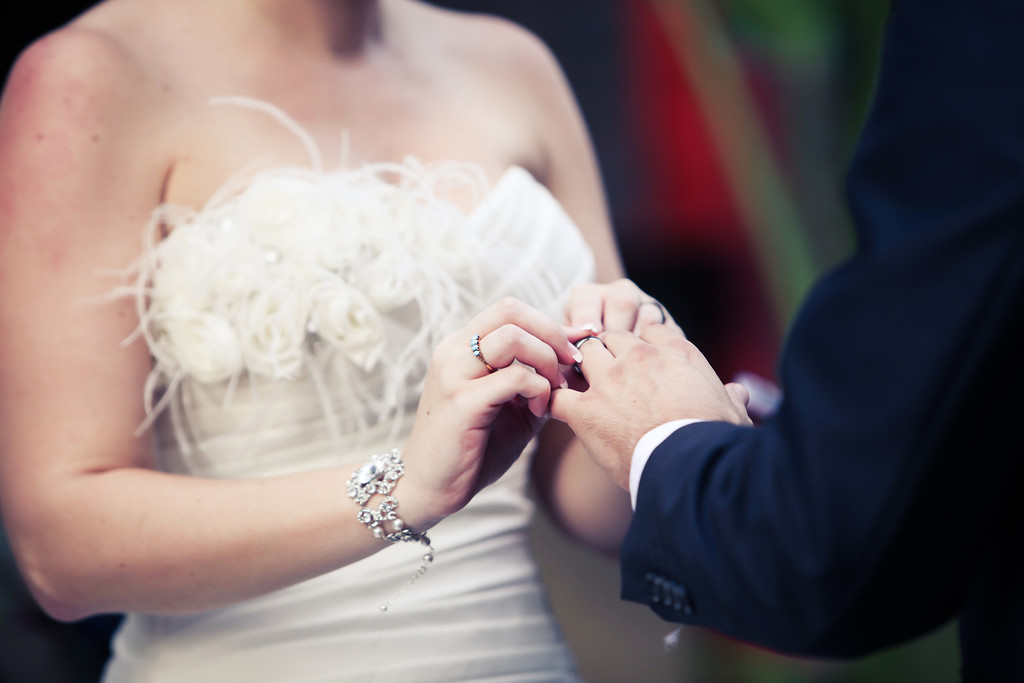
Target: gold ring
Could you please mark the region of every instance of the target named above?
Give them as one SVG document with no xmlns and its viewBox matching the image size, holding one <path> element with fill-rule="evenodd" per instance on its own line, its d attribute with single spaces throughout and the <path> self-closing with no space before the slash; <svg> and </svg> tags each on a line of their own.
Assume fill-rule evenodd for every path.
<svg viewBox="0 0 1024 683">
<path fill-rule="evenodd" d="M 481 351 L 479 344 L 481 338 L 478 333 L 471 338 L 470 343 L 471 353 L 486 367 L 488 371 L 493 373 L 497 370 L 489 364 L 485 359 Z"/>
</svg>

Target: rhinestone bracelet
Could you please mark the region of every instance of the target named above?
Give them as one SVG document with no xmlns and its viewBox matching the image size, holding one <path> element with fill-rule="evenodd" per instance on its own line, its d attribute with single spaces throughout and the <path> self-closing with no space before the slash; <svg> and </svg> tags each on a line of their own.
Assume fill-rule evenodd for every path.
<svg viewBox="0 0 1024 683">
<path fill-rule="evenodd" d="M 427 550 L 417 571 L 389 600 L 378 607 L 383 612 L 387 611 L 390 605 L 424 573 L 434 558 L 434 548 L 425 532 L 416 533 L 407 528 L 396 512 L 398 501 L 391 493 L 400 477 L 405 473 L 400 449 L 394 449 L 384 454 L 375 455 L 352 474 L 347 483 L 348 496 L 361 507 L 356 517 L 377 537 L 392 542 L 413 542 L 425 545 Z M 374 510 L 365 505 L 374 494 L 384 495 L 383 499 Z M 391 523 L 391 532 L 387 530 L 385 523 Z"/>
</svg>

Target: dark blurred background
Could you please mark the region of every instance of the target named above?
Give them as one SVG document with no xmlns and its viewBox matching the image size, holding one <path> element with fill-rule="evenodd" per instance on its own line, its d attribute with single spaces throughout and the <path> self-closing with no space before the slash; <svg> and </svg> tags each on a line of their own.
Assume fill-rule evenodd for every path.
<svg viewBox="0 0 1024 683">
<path fill-rule="evenodd" d="M 560 59 L 586 117 L 601 164 L 618 239 L 630 277 L 666 304 L 723 377 L 754 376 L 774 382 L 776 356 L 796 306 L 816 276 L 851 252 L 852 236 L 842 190 L 844 168 L 869 101 L 887 0 L 449 0 L 433 4 L 506 16 L 540 34 Z M 806 683 L 929 682 L 958 681 L 955 636 L 951 627 L 913 644 L 852 663 L 825 663 L 781 657 L 693 628 L 683 629 L 679 646 L 667 653 L 660 640 L 673 629 L 642 607 L 619 602 L 616 564 L 570 546 L 541 520 L 534 537 L 554 601 L 588 682 L 689 681 L 724 683 Z M 117 617 L 101 617 L 73 625 L 57 624 L 40 613 L 27 596 L 0 535 L 0 683 L 95 681 Z M 28 41 L 76 16 L 93 2 L 32 3 L 4 0 L 0 24 L 3 74 Z"/>
</svg>

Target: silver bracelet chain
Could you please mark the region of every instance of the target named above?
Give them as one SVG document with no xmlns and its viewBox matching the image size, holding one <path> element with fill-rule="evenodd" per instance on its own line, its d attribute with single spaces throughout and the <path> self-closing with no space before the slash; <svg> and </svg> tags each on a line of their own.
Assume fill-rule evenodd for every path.
<svg viewBox="0 0 1024 683">
<path fill-rule="evenodd" d="M 352 474 L 347 483 L 348 496 L 361 507 L 356 518 L 367 527 L 375 537 L 392 542 L 413 542 L 425 545 L 427 550 L 417 571 L 389 600 L 379 606 L 380 611 L 386 612 L 391 604 L 427 571 L 434 558 L 434 549 L 426 532 L 414 532 L 405 527 L 404 521 L 397 514 L 398 501 L 391 493 L 400 477 L 405 473 L 400 449 L 395 448 L 384 454 L 375 455 Z M 378 494 L 385 497 L 374 509 L 365 506 L 371 497 Z M 386 529 L 389 523 L 392 530 Z"/>
</svg>

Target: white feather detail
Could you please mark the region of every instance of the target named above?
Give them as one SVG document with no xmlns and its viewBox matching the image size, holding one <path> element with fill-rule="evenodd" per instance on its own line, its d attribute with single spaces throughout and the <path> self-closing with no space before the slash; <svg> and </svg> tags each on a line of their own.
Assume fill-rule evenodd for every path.
<svg viewBox="0 0 1024 683">
<path fill-rule="evenodd" d="M 410 400 L 420 392 L 432 351 L 443 337 L 502 295 L 514 294 L 556 316 L 571 284 L 593 276 L 593 256 L 555 199 L 522 169 L 511 168 L 499 184 L 510 183 L 510 193 L 499 201 L 478 165 L 449 161 L 424 164 L 413 158 L 324 173 L 311 138 L 279 109 L 246 98 L 219 98 L 214 103 L 247 106 L 270 114 L 299 136 L 310 151 L 311 168 L 251 166 L 230 179 L 200 210 L 165 203 L 155 209 L 145 229 L 143 255 L 122 275 L 123 283 L 110 296 L 134 298 L 140 324 L 129 342 L 144 337 L 154 361 L 145 389 L 146 420 L 138 427 L 141 434 L 166 412 L 183 456 L 210 435 L 194 432 L 203 420 L 179 400 L 184 386 L 215 396 L 227 412 L 238 392 L 246 392 L 246 404 L 269 402 L 279 383 L 302 382 L 319 397 L 332 438 L 363 431 L 369 423 L 389 423 L 389 432 L 397 437 Z M 468 196 L 475 202 L 470 213 L 448 198 Z M 251 428 L 251 412 L 235 429 Z"/>
<path fill-rule="evenodd" d="M 409 160 L 404 164 L 378 164 L 347 173 L 323 174 L 291 168 L 262 171 L 245 180 L 235 179 L 236 192 L 222 193 L 199 212 L 172 205 L 157 208 L 148 224 L 145 256 L 134 266 L 135 282 L 126 290 L 135 296 L 141 323 L 137 332 L 145 338 L 155 360 L 146 403 L 151 420 L 166 403 L 167 396 L 153 405 L 153 393 L 170 388 L 183 377 L 206 383 L 230 381 L 242 374 L 270 380 L 293 380 L 310 370 L 310 356 L 329 357 L 334 375 L 343 369 L 348 387 L 380 367 L 391 402 L 399 396 L 399 384 L 417 369 L 422 372 L 441 331 L 451 330 L 470 312 L 480 307 L 479 236 L 470 226 L 466 212 L 436 194 L 439 186 L 475 180 L 477 173 L 448 164 L 430 168 Z M 415 321 L 403 343 L 392 344 L 388 337 L 401 332 L 388 324 L 389 315 L 400 308 L 402 320 Z M 472 185 L 482 195 L 486 189 Z"/>
</svg>

